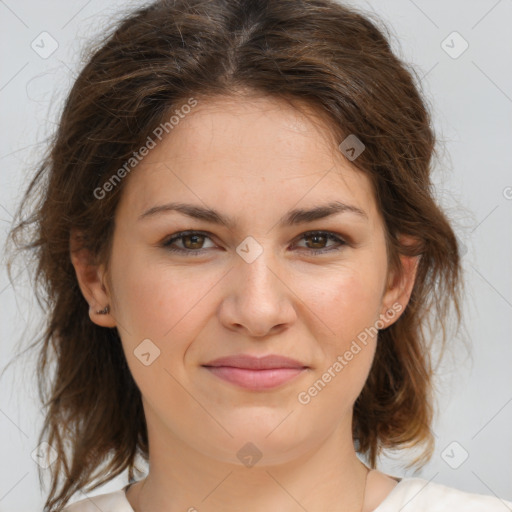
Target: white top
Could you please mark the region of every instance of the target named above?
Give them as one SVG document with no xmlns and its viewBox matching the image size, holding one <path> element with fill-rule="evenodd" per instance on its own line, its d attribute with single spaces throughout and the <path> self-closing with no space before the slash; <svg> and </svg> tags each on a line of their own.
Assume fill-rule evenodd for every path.
<svg viewBox="0 0 512 512">
<path fill-rule="evenodd" d="M 512 502 L 492 496 L 463 492 L 457 489 L 419 478 L 403 478 L 373 512 L 508 512 L 512 512 Z M 86 498 L 65 507 L 63 512 L 112 512 L 134 512 L 126 497 L 125 490 L 128 485 L 117 491 L 98 495 L 90 498 Z"/>
</svg>

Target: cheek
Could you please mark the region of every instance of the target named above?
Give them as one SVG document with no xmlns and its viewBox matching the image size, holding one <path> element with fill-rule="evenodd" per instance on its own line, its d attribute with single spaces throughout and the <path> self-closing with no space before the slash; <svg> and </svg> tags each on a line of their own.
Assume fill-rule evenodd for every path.
<svg viewBox="0 0 512 512">
<path fill-rule="evenodd" d="M 373 325 L 379 316 L 382 281 L 382 277 L 376 267 L 356 265 L 337 269 L 320 279 L 317 277 L 314 282 L 303 281 L 300 291 L 300 296 L 307 297 L 306 304 L 318 317 L 325 328 L 325 333 L 331 344 L 338 345 L 351 339 L 366 327 Z"/>
<path fill-rule="evenodd" d="M 379 319 L 381 295 L 385 269 L 382 262 L 368 253 L 364 255 L 360 253 L 360 257 L 347 263 L 315 282 L 303 283 L 302 294 L 309 293 L 308 306 L 318 317 L 312 331 L 317 334 L 321 363 L 312 377 L 310 392 L 305 390 L 306 398 L 318 394 L 318 400 L 314 398 L 315 405 L 310 409 L 319 413 L 329 403 L 338 403 L 350 407 L 360 393 L 368 376 L 375 353 L 377 331 L 375 323 Z"/>
<path fill-rule="evenodd" d="M 140 337 L 159 337 L 163 326 L 159 325 L 165 319 L 171 322 L 174 316 L 179 313 L 180 302 L 178 298 L 180 294 L 180 283 L 169 280 L 171 273 L 165 271 L 165 266 L 150 260 L 146 250 L 140 245 L 129 242 L 129 237 L 125 230 L 119 227 L 119 233 L 114 238 L 112 258 L 112 274 L 116 303 L 116 319 L 129 336 Z"/>
<path fill-rule="evenodd" d="M 113 261 L 113 266 L 116 270 L 113 276 L 116 284 L 115 291 L 117 309 L 116 319 L 122 328 L 131 336 L 156 337 L 155 325 L 155 319 L 161 316 L 164 305 L 175 292 L 171 287 L 165 285 L 165 280 L 161 274 L 156 272 L 153 266 L 145 265 L 137 253 L 132 251 L 130 258 L 124 259 L 118 255 L 117 261 Z M 166 296 L 162 296 L 165 289 Z"/>
<path fill-rule="evenodd" d="M 208 314 L 209 294 L 223 275 L 222 270 L 209 272 L 199 272 L 197 268 L 173 266 L 165 262 L 165 254 L 160 258 L 149 258 L 146 250 L 131 247 L 125 251 L 120 243 L 116 255 L 113 259 L 112 268 L 116 270 L 113 275 L 117 308 L 116 315 L 125 346 L 132 351 L 143 339 L 150 339 L 159 347 L 162 355 L 186 351 L 186 343 L 195 336 Z M 122 254 L 130 254 L 130 258 L 124 258 Z"/>
<path fill-rule="evenodd" d="M 170 375 L 174 376 L 180 382 L 184 380 L 183 369 L 183 360 L 191 342 L 201 328 L 201 318 L 205 317 L 206 300 L 201 300 L 214 285 L 215 279 L 205 279 L 207 276 L 189 271 L 182 271 L 159 261 L 150 262 L 144 252 L 132 247 L 129 252 L 123 252 L 120 245 L 117 255 L 112 261 L 113 275 L 117 308 L 116 317 L 126 359 L 132 375 L 140 390 L 147 400 L 158 403 L 161 389 L 172 390 L 173 400 L 185 400 L 179 387 Z M 122 254 L 130 254 L 130 258 L 124 258 Z"/>
</svg>

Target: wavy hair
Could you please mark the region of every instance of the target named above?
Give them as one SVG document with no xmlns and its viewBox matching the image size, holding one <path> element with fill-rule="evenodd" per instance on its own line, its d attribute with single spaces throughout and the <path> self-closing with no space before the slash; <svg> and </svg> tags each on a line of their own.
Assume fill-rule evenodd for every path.
<svg viewBox="0 0 512 512">
<path fill-rule="evenodd" d="M 453 309 L 460 326 L 461 268 L 457 239 L 446 215 L 436 203 L 431 178 L 436 142 L 428 107 L 415 69 L 392 52 L 388 28 L 370 15 L 331 0 L 159 0 L 122 16 L 88 52 L 87 60 L 66 99 L 58 125 L 19 206 L 9 237 L 14 256 L 30 254 L 35 293 L 45 312 L 45 325 L 29 349 L 38 348 L 38 387 L 46 418 L 38 442 L 47 441 L 59 455 L 52 468 L 51 488 L 45 504 L 45 512 L 59 512 L 79 489 L 93 490 L 128 469 L 129 481 L 133 481 L 137 455 L 148 461 L 148 437 L 140 392 L 129 371 L 117 330 L 98 326 L 89 319 L 88 304 L 81 293 L 70 257 L 70 235 L 75 229 L 82 234 L 79 244 L 108 266 L 116 208 L 127 180 L 123 180 L 99 201 L 95 194 L 169 116 L 189 98 L 233 95 L 242 90 L 311 106 L 328 120 L 333 138 L 339 142 L 352 133 L 365 143 L 365 151 L 352 163 L 370 178 L 378 207 L 384 219 L 390 269 L 400 271 L 400 254 L 420 257 L 410 301 L 396 323 L 381 331 L 370 375 L 354 406 L 353 438 L 359 452 L 366 455 L 372 468 L 382 450 L 420 446 L 424 449 L 412 464 L 422 465 L 432 457 L 434 442 L 431 427 L 434 409 L 433 372 L 430 341 L 436 337 L 444 348 L 447 341 L 446 329 Z M 415 243 L 403 246 L 399 234 L 411 236 Z M 13 256 L 7 264 L 11 281 Z"/>
</svg>

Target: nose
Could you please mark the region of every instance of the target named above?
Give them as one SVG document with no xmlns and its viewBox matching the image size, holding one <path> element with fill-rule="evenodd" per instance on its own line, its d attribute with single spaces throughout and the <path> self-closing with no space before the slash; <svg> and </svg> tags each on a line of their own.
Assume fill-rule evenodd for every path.
<svg viewBox="0 0 512 512">
<path fill-rule="evenodd" d="M 276 333 L 290 326 L 296 320 L 296 313 L 293 303 L 294 294 L 290 288 L 290 276 L 286 274 L 284 267 L 272 257 L 271 250 L 266 248 L 260 256 L 250 263 L 241 258 L 235 262 L 235 267 L 229 272 L 227 280 L 224 285 L 224 297 L 219 312 L 220 320 L 226 328 L 232 330 L 245 331 L 246 335 L 259 338 Z"/>
</svg>

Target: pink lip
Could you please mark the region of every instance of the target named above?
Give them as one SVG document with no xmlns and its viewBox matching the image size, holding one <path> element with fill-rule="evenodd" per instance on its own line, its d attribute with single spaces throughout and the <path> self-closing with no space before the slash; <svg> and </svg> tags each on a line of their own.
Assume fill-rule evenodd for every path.
<svg viewBox="0 0 512 512">
<path fill-rule="evenodd" d="M 256 390 L 270 389 L 285 383 L 301 373 L 309 367 L 295 360 L 285 357 L 277 355 L 270 355 L 259 358 L 241 354 L 234 356 L 220 358 L 203 365 L 207 369 L 215 375 L 222 379 L 247 389 Z"/>
</svg>

